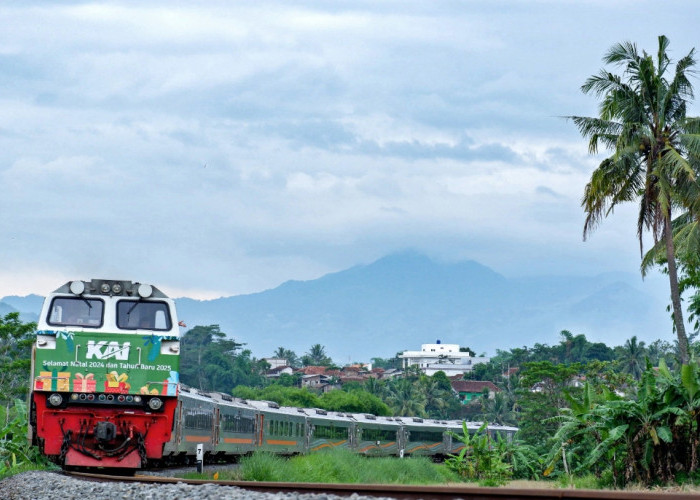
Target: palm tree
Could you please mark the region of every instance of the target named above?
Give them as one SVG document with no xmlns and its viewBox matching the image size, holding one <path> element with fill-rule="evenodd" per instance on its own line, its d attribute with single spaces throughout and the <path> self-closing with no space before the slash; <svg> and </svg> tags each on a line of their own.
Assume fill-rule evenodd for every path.
<svg viewBox="0 0 700 500">
<path fill-rule="evenodd" d="M 589 153 L 596 154 L 600 144 L 614 153 L 603 160 L 592 174 L 590 182 L 586 186 L 582 202 L 586 215 L 583 233 L 585 239 L 619 203 L 639 200 L 637 231 L 641 254 L 643 250 L 642 236 L 645 231 L 651 231 L 655 241 L 664 240 L 675 326 L 679 343 L 681 362 L 688 363 L 688 343 L 683 322 L 673 237 L 671 227 L 671 215 L 678 187 L 695 178 L 693 168 L 687 157 L 700 154 L 700 136 L 696 134 L 697 120 L 686 118 L 687 104 L 693 96 L 692 86 L 687 77 L 695 63 L 693 49 L 676 64 L 675 73 L 670 75 L 670 59 L 666 52 L 669 42 L 665 36 L 659 36 L 657 60 L 645 52 L 639 53 L 635 44 L 626 42 L 614 45 L 603 59 L 605 63 L 624 67 L 623 77 L 604 70 L 588 79 L 581 88 L 584 93 L 592 93 L 601 98 L 599 117 L 570 117 L 584 137 L 589 138 Z"/>
<path fill-rule="evenodd" d="M 395 416 L 406 416 L 427 417 L 425 410 L 426 402 L 425 396 L 410 379 L 397 379 L 389 388 L 390 392 L 387 401 Z"/>
<path fill-rule="evenodd" d="M 646 351 L 645 342 L 638 342 L 637 337 L 633 336 L 625 342 L 624 346 L 620 347 L 619 361 L 621 365 L 621 372 L 629 374 L 636 380 L 640 380 L 642 374 L 644 370 Z"/>
<path fill-rule="evenodd" d="M 482 405 L 484 420 L 499 425 L 514 425 L 516 422 L 515 413 L 513 410 L 514 401 L 510 399 L 507 395 L 502 392 L 497 392 L 493 399 L 485 398 L 479 398 Z"/>
<path fill-rule="evenodd" d="M 327 355 L 325 351 L 325 347 L 320 344 L 314 344 L 311 348 L 302 358 L 302 364 L 305 366 L 329 366 L 333 364 L 332 359 Z"/>
<path fill-rule="evenodd" d="M 425 401 L 425 409 L 428 416 L 435 418 L 445 418 L 444 411 L 448 404 L 448 398 L 453 397 L 452 391 L 448 392 L 441 388 L 439 380 L 431 376 L 422 376 L 419 380 L 417 389 L 423 395 L 421 396 Z"/>
<path fill-rule="evenodd" d="M 294 368 L 298 368 L 300 364 L 300 360 L 296 354 L 293 350 L 282 347 L 278 347 L 276 351 L 273 354 L 274 358 L 285 359 L 290 367 Z"/>
<path fill-rule="evenodd" d="M 386 392 L 386 381 L 380 381 L 373 377 L 369 377 L 363 384 L 363 389 L 367 392 L 381 398 Z"/>
<path fill-rule="evenodd" d="M 694 323 L 695 335 L 700 331 L 700 272 L 700 183 L 696 178 L 685 183 L 679 195 L 680 200 L 686 211 L 674 219 L 672 223 L 673 233 L 673 242 L 682 277 L 679 282 L 679 289 L 681 295 L 686 291 L 695 289 L 694 294 L 689 297 L 687 309 L 689 314 L 689 320 Z M 653 266 L 666 264 L 664 245 L 660 241 L 645 255 L 642 264 L 642 272 L 645 273 Z M 700 172 L 700 159 L 693 158 L 694 169 Z"/>
</svg>

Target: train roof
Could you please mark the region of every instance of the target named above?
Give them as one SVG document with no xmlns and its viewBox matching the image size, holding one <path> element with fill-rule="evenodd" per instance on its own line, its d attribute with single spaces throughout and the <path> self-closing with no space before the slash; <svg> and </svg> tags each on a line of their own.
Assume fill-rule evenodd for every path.
<svg viewBox="0 0 700 500">
<path fill-rule="evenodd" d="M 91 295 L 104 296 L 119 296 L 141 298 L 169 298 L 166 294 L 159 289 L 152 285 L 126 280 L 100 279 L 92 279 L 88 281 L 78 280 L 71 281 L 66 283 L 51 293 L 55 294 Z"/>
<path fill-rule="evenodd" d="M 197 389 L 181 385 L 180 390 L 180 395 L 184 398 L 191 399 L 204 402 L 208 402 L 212 404 L 219 403 L 219 401 L 215 401 L 209 393 L 202 391 L 198 391 Z"/>
<path fill-rule="evenodd" d="M 371 414 L 338 412 L 314 408 L 302 408 L 282 406 L 273 401 L 247 400 L 236 398 L 226 394 L 217 392 L 208 392 L 182 385 L 182 396 L 205 402 L 214 403 L 230 407 L 253 409 L 266 412 L 297 417 L 307 417 L 313 420 L 325 420 L 339 422 L 355 422 L 363 424 L 376 424 L 394 426 L 417 427 L 461 431 L 463 421 L 469 430 L 477 430 L 485 423 L 481 421 L 444 420 L 401 416 L 376 416 Z M 493 424 L 488 424 L 488 429 L 515 433 L 520 429 L 517 427 Z"/>
<path fill-rule="evenodd" d="M 376 416 L 372 414 L 357 413 L 353 413 L 352 416 L 357 422 L 365 424 L 380 424 L 385 425 L 398 426 L 402 425 L 400 418 L 402 417 Z"/>
<path fill-rule="evenodd" d="M 180 394 L 182 398 L 188 398 L 194 400 L 215 404 L 222 408 L 228 408 L 242 410 L 246 409 L 250 411 L 259 409 L 256 406 L 250 405 L 248 401 L 243 399 L 233 397 L 227 394 L 218 392 L 211 392 L 203 391 L 183 385 L 181 385 L 181 390 Z"/>
<path fill-rule="evenodd" d="M 341 412 L 337 412 L 313 408 L 315 409 L 306 409 L 304 410 L 309 419 L 313 421 L 322 420 L 326 421 L 343 422 L 350 423 L 356 421 L 351 414 Z"/>
<path fill-rule="evenodd" d="M 471 430 L 476 430 L 480 428 L 484 423 L 483 421 L 469 421 L 455 420 L 451 420 L 446 422 L 447 426 L 453 429 L 462 430 L 462 422 L 466 423 L 467 428 Z M 517 427 L 500 425 L 496 424 L 488 424 L 487 428 L 490 430 L 499 430 L 516 432 L 520 429 Z"/>
</svg>

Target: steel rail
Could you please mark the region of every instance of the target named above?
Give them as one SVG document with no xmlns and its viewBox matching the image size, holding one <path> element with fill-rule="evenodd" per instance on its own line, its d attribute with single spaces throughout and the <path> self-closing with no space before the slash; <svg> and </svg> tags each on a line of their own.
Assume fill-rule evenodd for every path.
<svg viewBox="0 0 700 500">
<path fill-rule="evenodd" d="M 202 479 L 188 479 L 154 476 L 116 476 L 81 472 L 67 471 L 65 474 L 92 481 L 111 481 L 138 482 L 154 484 L 172 483 L 183 483 L 191 485 L 206 484 L 216 484 L 222 486 L 233 486 L 252 491 L 271 493 L 290 492 L 301 494 L 334 494 L 340 496 L 348 496 L 355 494 L 366 496 L 408 499 L 440 500 L 451 499 L 480 500 L 530 500 L 537 499 L 604 500 L 699 500 L 700 493 L 675 492 L 559 489 L 500 488 L 432 485 L 428 486 L 406 485 L 371 484 L 303 483 L 238 481 L 222 481 Z"/>
</svg>

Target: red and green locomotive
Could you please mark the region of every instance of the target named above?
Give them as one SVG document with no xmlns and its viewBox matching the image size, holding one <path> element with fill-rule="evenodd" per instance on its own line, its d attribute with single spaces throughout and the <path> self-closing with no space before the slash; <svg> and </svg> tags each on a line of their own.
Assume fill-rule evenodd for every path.
<svg viewBox="0 0 700 500">
<path fill-rule="evenodd" d="M 32 376 L 30 398 L 30 440 L 41 447 L 44 454 L 65 467 L 95 467 L 133 469 L 144 467 L 147 461 L 162 458 L 164 444 L 170 440 L 179 389 L 180 333 L 174 302 L 158 289 L 150 285 L 128 281 L 95 279 L 68 282 L 47 296 L 39 319 L 32 357 Z"/>
</svg>

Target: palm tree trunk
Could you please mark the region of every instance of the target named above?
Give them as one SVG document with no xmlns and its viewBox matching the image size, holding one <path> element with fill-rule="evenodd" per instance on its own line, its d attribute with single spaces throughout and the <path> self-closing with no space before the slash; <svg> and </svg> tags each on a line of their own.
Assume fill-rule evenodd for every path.
<svg viewBox="0 0 700 500">
<path fill-rule="evenodd" d="M 664 235 L 666 246 L 666 252 L 673 310 L 673 316 L 678 339 L 679 351 L 679 356 L 681 364 L 687 364 L 689 359 L 688 350 L 688 341 L 685 330 L 681 305 L 679 288 L 672 231 L 670 220 L 670 213 L 664 219 Z"/>
</svg>

